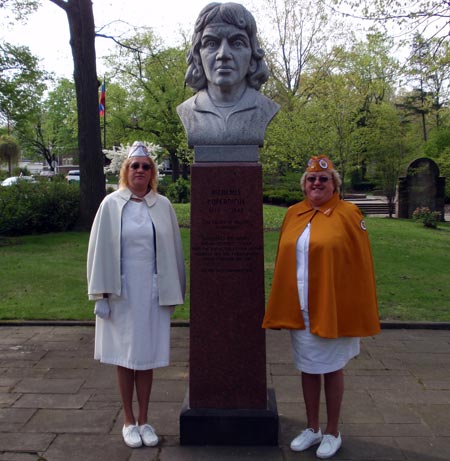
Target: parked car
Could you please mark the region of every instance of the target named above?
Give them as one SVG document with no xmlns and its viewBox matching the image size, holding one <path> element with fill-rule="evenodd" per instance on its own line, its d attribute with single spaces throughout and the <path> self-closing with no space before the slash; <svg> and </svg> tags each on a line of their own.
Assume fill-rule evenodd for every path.
<svg viewBox="0 0 450 461">
<path fill-rule="evenodd" d="M 55 171 L 53 171 L 47 168 L 43 168 L 40 173 L 40 176 L 51 178 L 54 176 L 55 176 Z"/>
<path fill-rule="evenodd" d="M 17 184 L 21 181 L 26 181 L 32 183 L 36 183 L 36 179 L 32 176 L 13 176 L 15 177 L 11 177 L 4 179 L 1 183 L 2 186 L 9 186 Z"/>
<path fill-rule="evenodd" d="M 79 182 L 80 180 L 80 170 L 69 170 L 65 178 L 70 183 Z"/>
</svg>

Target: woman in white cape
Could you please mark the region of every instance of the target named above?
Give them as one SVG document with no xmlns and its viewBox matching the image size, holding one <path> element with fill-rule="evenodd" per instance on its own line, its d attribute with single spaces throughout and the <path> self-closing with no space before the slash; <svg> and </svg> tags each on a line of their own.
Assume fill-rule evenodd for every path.
<svg viewBox="0 0 450 461">
<path fill-rule="evenodd" d="M 148 422 L 148 409 L 153 379 L 153 369 L 169 365 L 170 343 L 170 318 L 174 306 L 184 302 L 185 284 L 185 269 L 180 232 L 174 211 L 168 199 L 157 193 L 157 173 L 156 166 L 143 142 L 134 142 L 121 168 L 119 189 L 106 197 L 101 204 L 94 220 L 90 236 L 87 263 L 88 297 L 95 301 L 96 327 L 94 357 L 103 363 L 116 365 L 119 388 L 123 405 L 124 421 L 122 432 L 125 443 L 132 448 L 157 445 L 158 439 L 154 429 Z M 136 419 L 133 408 L 134 387 L 137 395 L 138 413 Z"/>
</svg>

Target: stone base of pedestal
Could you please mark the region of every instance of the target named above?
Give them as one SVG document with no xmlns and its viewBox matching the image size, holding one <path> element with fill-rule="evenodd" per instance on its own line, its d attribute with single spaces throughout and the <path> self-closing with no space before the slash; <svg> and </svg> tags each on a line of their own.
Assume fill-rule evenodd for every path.
<svg viewBox="0 0 450 461">
<path fill-rule="evenodd" d="M 278 415 L 274 390 L 268 388 L 268 409 L 189 409 L 188 394 L 186 396 L 180 416 L 180 445 L 200 445 L 271 446 L 278 446 Z"/>
</svg>

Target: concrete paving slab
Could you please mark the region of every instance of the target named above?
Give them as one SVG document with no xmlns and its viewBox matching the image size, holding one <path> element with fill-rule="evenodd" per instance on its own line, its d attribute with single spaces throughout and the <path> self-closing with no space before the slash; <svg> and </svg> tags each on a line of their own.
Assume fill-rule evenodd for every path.
<svg viewBox="0 0 450 461">
<path fill-rule="evenodd" d="M 374 401 L 390 403 L 408 403 L 412 404 L 417 403 L 434 405 L 437 404 L 441 404 L 446 405 L 450 403 L 450 390 L 428 390 L 424 389 L 420 390 L 409 390 L 406 392 L 402 389 L 393 389 L 388 392 L 381 390 L 369 390 L 370 394 Z"/>
<path fill-rule="evenodd" d="M 20 348 L 14 350 L 10 348 L 6 350 L 1 350 L 1 356 L 2 362 L 14 361 L 15 362 L 22 362 L 24 366 L 29 366 L 29 361 L 33 361 L 38 362 L 47 352 L 43 351 L 28 350 L 24 348 L 20 347 Z"/>
<path fill-rule="evenodd" d="M 83 380 L 79 379 L 53 379 L 25 378 L 18 383 L 13 389 L 13 392 L 18 393 L 36 393 L 53 394 L 57 393 L 66 394 L 72 394 L 77 392 L 83 384 Z"/>
<path fill-rule="evenodd" d="M 10 408 L 0 408 L 0 424 L 4 425 L 18 423 L 23 425 L 33 416 L 36 410 L 34 409 L 25 409 L 9 407 Z"/>
<path fill-rule="evenodd" d="M 438 437 L 450 437 L 450 428 L 449 424 L 450 404 L 446 405 L 430 405 L 413 405 L 412 407 L 414 410 L 423 420 L 431 430 L 433 434 Z M 450 446 L 449 448 L 448 454 L 450 460 Z M 448 442 L 450 442 L 449 438 Z"/>
<path fill-rule="evenodd" d="M 384 420 L 387 424 L 403 424 L 407 423 L 414 424 L 420 424 L 424 421 L 422 419 L 412 405 L 408 404 L 394 403 L 390 402 L 388 403 L 376 402 L 376 407 L 378 411 L 382 413 Z"/>
<path fill-rule="evenodd" d="M 346 423 L 342 424 L 342 433 L 349 437 L 353 436 L 356 437 L 368 437 L 372 436 L 383 437 L 416 437 L 425 436 L 432 437 L 433 434 L 430 428 L 421 423 L 388 424 L 383 422 L 384 423 Z"/>
<path fill-rule="evenodd" d="M 1 392 L 7 392 L 11 390 L 18 382 L 19 380 L 18 378 L 14 378 L 8 377 L 4 375 L 2 377 L 0 374 L 0 384 Z"/>
<path fill-rule="evenodd" d="M 20 398 L 20 394 L 13 394 L 8 392 L 8 389 L 4 389 L 6 390 L 0 391 L 0 407 L 10 407 Z"/>
<path fill-rule="evenodd" d="M 68 409 L 82 409 L 86 403 L 90 398 L 90 394 L 77 393 L 75 394 L 57 394 L 45 393 L 41 394 L 34 393 L 30 394 L 24 394 L 13 404 L 14 408 L 36 408 L 34 409 L 43 408 Z"/>
<path fill-rule="evenodd" d="M 23 432 L 47 432 L 51 433 L 100 434 L 107 434 L 109 431 L 118 413 L 113 410 L 74 410 L 70 409 L 66 410 L 58 409 L 38 409 L 28 423 L 23 428 Z"/>
<path fill-rule="evenodd" d="M 384 416 L 377 404 L 371 398 L 367 391 L 360 388 L 357 390 L 347 390 L 344 395 L 344 399 L 341 412 L 341 421 L 344 423 L 350 422 L 359 424 L 378 423 L 385 423 Z"/>
<path fill-rule="evenodd" d="M 47 449 L 55 438 L 54 434 L 45 433 L 29 434 L 25 435 L 20 432 L 4 432 L 0 434 L 0 452 L 8 451 L 9 452 L 45 452 Z"/>
<path fill-rule="evenodd" d="M 178 402 L 183 400 L 186 393 L 186 385 L 185 381 L 169 380 L 165 380 L 159 379 L 155 384 L 154 388 L 152 389 L 152 393 L 151 400 L 161 402 Z"/>
<path fill-rule="evenodd" d="M 376 461 L 397 461 L 404 460 L 404 455 L 402 451 L 398 446 L 395 439 L 391 437 L 357 437 L 343 436 L 343 447 L 333 459 L 339 460 Z"/>
<path fill-rule="evenodd" d="M 83 434 L 62 434 L 57 436 L 51 446 L 45 453 L 45 459 L 49 461 L 123 461 L 130 459 L 130 450 L 123 442 L 121 435 L 104 435 L 100 436 Z"/>
<path fill-rule="evenodd" d="M 43 369 L 34 369 L 32 364 L 24 364 L 20 367 L 15 367 L 16 363 L 10 363 L 0 362 L 0 369 L 4 370 L 2 377 L 10 377 L 19 380 L 25 378 L 39 377 L 43 378 L 47 374 L 49 370 Z"/>
<path fill-rule="evenodd" d="M 402 438 L 396 439 L 397 444 L 402 451 L 408 461 L 449 461 L 449 442 L 448 438 L 442 437 L 439 438 L 435 437 L 406 437 Z"/>
<path fill-rule="evenodd" d="M 5 453 L 0 453 L 0 461 L 36 461 L 36 459 L 40 461 L 40 459 L 35 457 L 37 456 L 36 455 L 32 453 L 19 453 L 3 452 Z"/>
<path fill-rule="evenodd" d="M 358 389 L 377 390 L 395 390 L 402 389 L 403 392 L 418 391 L 423 390 L 423 384 L 418 381 L 413 375 L 404 375 L 400 376 L 392 375 L 376 376 L 370 375 L 372 376 L 352 376 L 352 378 L 347 380 L 346 390 Z"/>
</svg>

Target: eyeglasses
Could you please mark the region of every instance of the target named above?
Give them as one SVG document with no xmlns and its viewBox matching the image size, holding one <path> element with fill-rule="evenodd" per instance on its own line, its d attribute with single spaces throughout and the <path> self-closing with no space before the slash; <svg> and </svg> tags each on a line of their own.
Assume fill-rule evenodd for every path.
<svg viewBox="0 0 450 461">
<path fill-rule="evenodd" d="M 151 169 L 153 167 L 149 164 L 147 163 L 143 163 L 135 162 L 130 165 L 130 167 L 134 170 L 136 170 L 140 168 L 140 167 L 145 171 L 147 171 Z"/>
<path fill-rule="evenodd" d="M 323 184 L 327 182 L 330 178 L 327 176 L 318 176 L 320 177 L 314 176 L 308 176 L 306 179 L 308 182 L 312 184 L 316 182 L 316 180 L 320 180 L 318 181 Z"/>
</svg>

